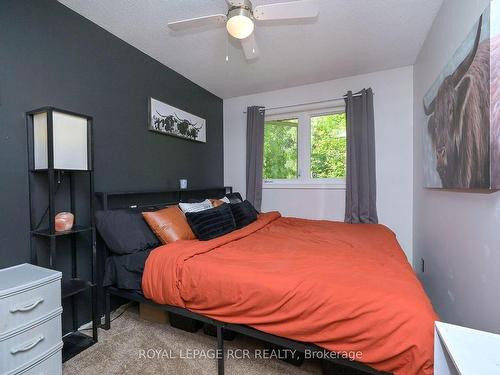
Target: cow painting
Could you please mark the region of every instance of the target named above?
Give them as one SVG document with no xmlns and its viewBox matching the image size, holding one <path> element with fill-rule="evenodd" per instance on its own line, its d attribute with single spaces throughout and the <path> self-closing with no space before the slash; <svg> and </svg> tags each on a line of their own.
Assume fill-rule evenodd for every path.
<svg viewBox="0 0 500 375">
<path fill-rule="evenodd" d="M 424 112 L 428 116 L 425 140 L 429 141 L 426 152 L 430 153 L 425 161 L 426 173 L 426 186 L 450 189 L 483 189 L 500 188 L 500 126 L 498 122 L 500 117 L 499 90 L 500 63 L 497 61 L 500 57 L 499 37 L 490 37 L 490 8 L 483 15 L 467 40 L 457 52 L 445 71 L 424 99 Z"/>
<path fill-rule="evenodd" d="M 149 105 L 149 119 L 148 128 L 152 131 L 181 138 L 199 142 L 206 142 L 206 120 L 153 98 L 150 98 Z"/>
</svg>

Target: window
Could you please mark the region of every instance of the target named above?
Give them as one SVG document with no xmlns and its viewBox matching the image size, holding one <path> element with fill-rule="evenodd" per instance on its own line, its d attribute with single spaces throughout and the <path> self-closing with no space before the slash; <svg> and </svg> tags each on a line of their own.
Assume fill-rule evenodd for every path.
<svg viewBox="0 0 500 375">
<path fill-rule="evenodd" d="M 275 116 L 267 116 L 264 131 L 264 150 L 263 177 L 266 184 L 280 183 L 291 184 L 303 183 L 308 184 L 343 184 L 345 180 L 346 168 L 346 120 L 343 108 L 324 112 L 306 112 Z"/>
<path fill-rule="evenodd" d="M 311 178 L 345 179 L 346 167 L 346 128 L 345 113 L 340 113 L 311 117 L 310 123 L 311 131 Z"/>
<path fill-rule="evenodd" d="M 263 173 L 264 179 L 294 179 L 298 177 L 298 119 L 288 119 L 271 121 L 265 122 L 264 135 L 264 152 Z"/>
</svg>

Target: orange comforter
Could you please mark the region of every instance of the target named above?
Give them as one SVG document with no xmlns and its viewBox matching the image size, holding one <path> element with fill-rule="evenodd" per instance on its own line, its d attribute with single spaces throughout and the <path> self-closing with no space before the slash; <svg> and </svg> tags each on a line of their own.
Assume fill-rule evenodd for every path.
<svg viewBox="0 0 500 375">
<path fill-rule="evenodd" d="M 355 225 L 336 222 L 283 218 L 276 211 L 260 215 L 257 221 L 242 229 L 209 241 L 180 241 L 162 246 L 152 251 L 146 262 L 142 283 L 144 295 L 157 303 L 179 306 L 224 322 L 246 324 L 262 331 L 300 341 L 313 343 L 332 351 L 361 352 L 357 360 L 377 369 L 397 374 L 433 374 L 433 324 L 437 317 L 423 289 L 392 232 L 382 225 Z"/>
</svg>

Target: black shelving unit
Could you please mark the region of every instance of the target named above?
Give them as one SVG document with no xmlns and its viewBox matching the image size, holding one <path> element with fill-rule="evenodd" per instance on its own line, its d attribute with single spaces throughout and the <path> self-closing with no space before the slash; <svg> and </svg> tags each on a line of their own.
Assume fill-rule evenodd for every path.
<svg viewBox="0 0 500 375">
<path fill-rule="evenodd" d="M 59 242 L 66 238 L 65 244 L 67 248 L 69 242 L 71 261 L 71 270 L 62 270 L 63 276 L 61 295 L 63 302 L 70 300 L 72 313 L 72 332 L 63 336 L 63 362 L 71 358 L 83 350 L 97 342 L 98 338 L 97 328 L 99 324 L 97 315 L 96 256 L 96 233 L 94 221 L 94 189 L 93 172 L 92 117 L 51 107 L 45 107 L 26 113 L 26 118 L 28 135 L 29 187 L 30 222 L 32 263 L 55 269 L 58 252 L 63 250 Z M 51 140 L 53 136 L 52 112 L 80 117 L 87 120 L 87 170 L 71 170 L 54 168 L 54 150 Z M 47 135 L 47 169 L 35 169 L 34 122 L 34 116 L 43 113 L 47 113 L 46 131 Z M 63 183 L 61 176 L 70 180 L 65 193 L 69 196 L 69 210 L 75 217 L 75 223 L 71 230 L 60 232 L 55 231 L 56 201 L 61 193 L 58 186 Z M 92 331 L 91 337 L 78 331 L 79 322 L 78 317 L 77 299 L 83 297 L 86 291 L 90 291 Z M 86 224 L 78 222 L 80 215 L 75 215 L 77 211 L 77 198 L 83 194 L 77 194 L 76 178 L 78 174 L 84 174 L 78 179 L 87 181 L 88 196 L 83 203 L 89 210 L 80 216 L 87 217 Z M 91 275 L 88 280 L 81 278 L 78 266 L 78 259 L 81 251 L 86 251 L 90 253 Z M 48 196 L 46 202 L 35 201 L 33 191 L 36 182 L 46 184 L 45 189 Z M 39 264 L 39 254 L 42 250 L 47 252 L 48 264 Z M 47 207 L 41 216 L 36 217 L 34 205 Z M 45 246 L 35 245 L 35 239 L 42 239 Z"/>
</svg>

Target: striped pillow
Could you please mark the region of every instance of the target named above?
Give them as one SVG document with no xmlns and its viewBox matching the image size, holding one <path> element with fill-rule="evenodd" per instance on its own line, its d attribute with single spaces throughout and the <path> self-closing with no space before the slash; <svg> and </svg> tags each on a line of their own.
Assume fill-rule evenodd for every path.
<svg viewBox="0 0 500 375">
<path fill-rule="evenodd" d="M 257 220 L 257 212 L 251 203 L 247 200 L 239 203 L 230 204 L 231 211 L 235 220 L 236 228 L 239 229 L 244 227 L 253 222 Z"/>
<path fill-rule="evenodd" d="M 209 199 L 203 200 L 205 201 L 194 203 L 179 203 L 179 206 L 184 213 L 191 212 L 198 212 L 209 209 L 213 208 L 213 206 Z"/>
<path fill-rule="evenodd" d="M 223 235 L 233 231 L 236 227 L 234 219 L 229 205 L 225 203 L 217 207 L 202 211 L 196 212 L 186 212 L 186 218 L 192 230 L 200 240 L 209 240 Z"/>
<path fill-rule="evenodd" d="M 236 193 L 230 193 L 225 196 L 229 201 L 228 203 L 233 203 L 231 204 L 238 203 L 239 203 L 243 201 L 243 200 L 240 193 L 238 192 L 234 192 Z"/>
</svg>

